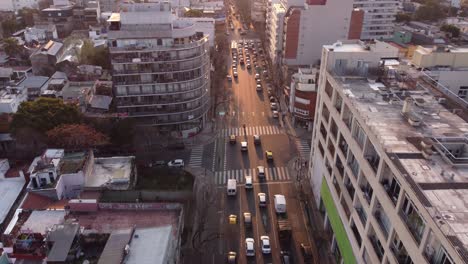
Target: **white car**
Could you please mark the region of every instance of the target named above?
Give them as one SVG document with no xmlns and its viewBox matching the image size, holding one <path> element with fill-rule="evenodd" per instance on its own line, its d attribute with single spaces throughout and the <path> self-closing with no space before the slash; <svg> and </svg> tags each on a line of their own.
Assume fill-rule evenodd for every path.
<svg viewBox="0 0 468 264">
<path fill-rule="evenodd" d="M 255 79 L 259 79 L 260 77 L 260 76 L 257 72 L 255 75 Z"/>
<path fill-rule="evenodd" d="M 260 237 L 261 241 L 261 245 L 262 253 L 265 254 L 269 254 L 271 253 L 270 238 L 267 236 L 262 236 Z"/>
<path fill-rule="evenodd" d="M 184 167 L 184 161 L 181 159 L 177 159 L 169 161 L 167 165 L 169 166 L 167 167 L 182 168 Z"/>
<path fill-rule="evenodd" d="M 245 188 L 248 189 L 252 189 L 253 187 L 253 183 L 252 176 L 245 176 Z"/>
<path fill-rule="evenodd" d="M 259 205 L 261 207 L 266 207 L 266 194 L 264 193 L 258 193 Z"/>
<path fill-rule="evenodd" d="M 231 75 L 227 75 L 227 79 L 228 81 L 232 81 L 232 76 Z"/>
<path fill-rule="evenodd" d="M 274 103 L 270 103 L 271 109 L 273 110 L 277 110 L 278 106 L 277 107 L 277 103 L 273 102 Z"/>
<path fill-rule="evenodd" d="M 273 111 L 272 112 L 273 118 L 279 118 L 279 112 L 275 110 Z"/>
<path fill-rule="evenodd" d="M 254 239 L 252 238 L 246 238 L 245 242 L 246 246 L 246 256 L 251 257 L 251 256 L 255 256 L 255 254 Z"/>
<path fill-rule="evenodd" d="M 239 72 L 235 71 L 233 73 L 234 78 L 238 78 L 238 73 Z"/>
<path fill-rule="evenodd" d="M 259 84 L 257 84 L 256 87 L 256 91 L 258 92 L 262 91 L 262 86 Z"/>
</svg>

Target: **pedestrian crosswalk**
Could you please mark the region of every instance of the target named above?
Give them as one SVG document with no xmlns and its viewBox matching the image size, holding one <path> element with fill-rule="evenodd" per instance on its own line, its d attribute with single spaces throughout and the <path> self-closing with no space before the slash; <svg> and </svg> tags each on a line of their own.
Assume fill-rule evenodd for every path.
<svg viewBox="0 0 468 264">
<path fill-rule="evenodd" d="M 310 140 L 301 139 L 297 139 L 296 141 L 296 145 L 298 150 L 301 157 L 302 158 L 308 159 L 310 155 L 311 148 L 309 144 L 310 142 Z"/>
<path fill-rule="evenodd" d="M 232 128 L 222 129 L 220 132 L 220 136 L 225 137 L 227 137 L 231 135 L 239 136 L 243 136 L 245 135 L 249 136 L 256 135 L 267 135 L 278 134 L 282 133 L 281 129 L 279 127 L 275 126 L 258 126 L 250 127 L 249 126 L 245 127 L 245 129 L 242 127 Z"/>
<path fill-rule="evenodd" d="M 248 169 L 243 169 L 233 170 L 219 171 L 215 172 L 215 183 L 218 185 L 222 185 L 226 184 L 228 179 L 236 179 L 240 183 L 244 183 L 245 179 L 245 176 L 252 176 L 254 183 L 259 181 L 257 175 L 256 168 L 252 168 Z M 265 168 L 265 173 L 266 181 L 286 181 L 290 179 L 290 176 L 287 167 L 274 167 L 270 168 Z"/>
<path fill-rule="evenodd" d="M 202 167 L 203 148 L 202 144 L 201 146 L 197 146 L 193 148 L 192 149 L 190 157 L 189 166 L 191 167 L 198 168 Z"/>
</svg>

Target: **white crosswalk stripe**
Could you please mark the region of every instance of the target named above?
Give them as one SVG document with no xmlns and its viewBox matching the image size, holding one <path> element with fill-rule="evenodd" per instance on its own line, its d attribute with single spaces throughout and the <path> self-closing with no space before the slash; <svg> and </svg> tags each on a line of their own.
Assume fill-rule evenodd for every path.
<svg viewBox="0 0 468 264">
<path fill-rule="evenodd" d="M 202 165 L 203 150 L 203 146 L 197 146 L 192 149 L 190 157 L 189 166 L 194 167 L 201 167 Z"/>
<path fill-rule="evenodd" d="M 253 177 L 254 184 L 255 183 L 259 182 L 258 178 L 256 174 L 256 168 L 252 168 L 248 169 L 243 169 L 233 170 L 219 171 L 215 172 L 215 185 L 225 185 L 228 179 L 236 179 L 238 183 L 244 183 L 245 176 L 249 175 Z M 286 181 L 290 179 L 289 173 L 286 167 L 275 167 L 271 168 L 266 168 L 265 175 L 267 181 Z"/>
<path fill-rule="evenodd" d="M 246 126 L 245 131 L 243 127 L 222 129 L 220 132 L 220 136 L 223 137 L 228 137 L 231 135 L 240 136 L 244 136 L 244 131 L 248 136 L 257 135 L 268 135 L 279 134 L 283 132 L 276 126 L 255 126 L 253 127 L 247 127 Z"/>
<path fill-rule="evenodd" d="M 311 148 L 309 145 L 309 140 L 300 139 L 296 139 L 296 145 L 301 157 L 304 158 L 308 159 L 310 155 Z"/>
</svg>

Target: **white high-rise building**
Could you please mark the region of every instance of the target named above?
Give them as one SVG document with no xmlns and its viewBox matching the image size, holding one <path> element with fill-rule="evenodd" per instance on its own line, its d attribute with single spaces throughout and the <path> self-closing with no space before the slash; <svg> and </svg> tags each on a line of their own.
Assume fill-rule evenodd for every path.
<svg viewBox="0 0 468 264">
<path fill-rule="evenodd" d="M 266 23 L 266 43 L 267 51 L 273 63 L 279 63 L 283 46 L 283 37 L 284 29 L 283 31 L 284 22 L 284 18 L 286 10 L 281 3 L 273 3 L 270 1 L 267 6 Z"/>
<path fill-rule="evenodd" d="M 408 68 L 394 60 L 398 55 L 397 49 L 383 42 L 364 43 L 355 41 L 324 46 L 322 54 L 311 155 L 309 163 L 310 180 L 316 203 L 324 217 L 324 227 L 332 234 L 333 240 L 330 246 L 337 257 L 342 258 L 345 263 L 420 263 L 451 264 L 468 262 L 468 245 L 466 224 L 468 220 L 467 190 L 468 174 L 468 124 L 459 116 L 446 108 L 444 101 L 423 83 L 408 79 Z"/>
<path fill-rule="evenodd" d="M 400 0 L 354 0 L 354 8 L 356 8 L 364 11 L 364 18 L 361 36 L 361 39 L 365 40 L 378 39 L 388 39 L 393 36 L 395 19 L 400 4 Z"/>
<path fill-rule="evenodd" d="M 145 125 L 159 126 L 160 131 L 172 132 L 177 131 L 184 137 L 199 131 L 204 127 L 210 103 L 210 61 L 208 36 L 197 30 L 195 22 L 184 19 L 179 19 L 171 12 L 171 6 L 168 1 L 158 3 L 145 3 L 122 5 L 124 12 L 112 14 L 109 20 L 108 41 L 113 73 L 114 94 L 117 112 Z"/>
</svg>

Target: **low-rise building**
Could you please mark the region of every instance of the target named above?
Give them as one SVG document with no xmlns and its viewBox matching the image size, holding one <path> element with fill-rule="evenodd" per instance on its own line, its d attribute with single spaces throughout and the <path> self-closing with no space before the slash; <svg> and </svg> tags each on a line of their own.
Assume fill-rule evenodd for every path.
<svg viewBox="0 0 468 264">
<path fill-rule="evenodd" d="M 34 26 L 26 28 L 24 34 L 25 42 L 28 44 L 35 42 L 42 44 L 44 44 L 51 40 L 55 40 L 59 38 L 58 37 L 56 26 L 53 24 L 38 24 Z"/>
<path fill-rule="evenodd" d="M 92 151 L 83 152 L 67 153 L 62 149 L 48 149 L 40 156 L 35 158 L 29 169 L 30 177 L 30 182 L 28 186 L 28 191 L 57 200 L 74 198 L 78 197 L 81 192 L 84 188 L 101 189 L 114 189 L 125 190 L 131 187 L 135 181 L 136 173 L 134 157 L 123 157 L 95 158 Z"/>
<path fill-rule="evenodd" d="M 27 101 L 27 94 L 25 89 L 21 89 L 21 87 L 6 87 L 8 88 L 1 89 L 0 92 L 0 114 L 3 113 L 16 113 L 20 104 L 23 102 Z"/>
<path fill-rule="evenodd" d="M 56 71 L 55 66 L 62 56 L 65 51 L 62 43 L 51 40 L 45 44 L 30 56 L 33 74 L 36 75 L 45 75 L 50 76 Z"/>
<path fill-rule="evenodd" d="M 13 207 L 15 203 L 19 198 L 24 186 L 26 182 L 25 178 L 24 173 L 21 168 L 16 168 L 10 167 L 10 162 L 6 159 L 0 159 L 0 195 L 1 199 L 0 208 L 0 228 L 4 229 L 7 223 L 4 223 Z"/>
<path fill-rule="evenodd" d="M 445 94 L 450 93 L 468 102 L 468 48 L 440 45 L 440 46 L 433 48 L 418 46 L 414 52 L 411 62 L 415 67 L 422 69 L 423 76 L 429 79 L 428 81 L 433 83 L 440 90 Z"/>
<path fill-rule="evenodd" d="M 291 85 L 285 89 L 285 98 L 289 105 L 289 110 L 292 114 L 294 124 L 299 124 L 307 126 L 310 131 L 313 125 L 313 119 L 315 114 L 317 91 L 317 79 L 318 73 L 315 68 L 299 68 L 297 73 L 293 74 L 291 81 Z"/>
</svg>

